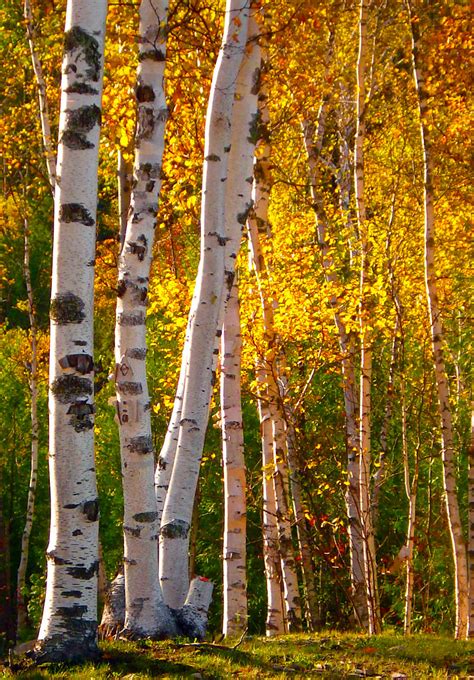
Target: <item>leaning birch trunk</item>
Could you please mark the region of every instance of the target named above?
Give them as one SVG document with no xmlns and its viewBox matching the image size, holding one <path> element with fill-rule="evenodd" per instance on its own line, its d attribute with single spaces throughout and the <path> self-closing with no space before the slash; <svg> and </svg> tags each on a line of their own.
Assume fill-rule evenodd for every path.
<svg viewBox="0 0 474 680">
<path fill-rule="evenodd" d="M 24 0 L 24 9 L 23 13 L 25 21 L 28 42 L 30 50 L 33 70 L 37 84 L 39 107 L 39 113 L 45 157 L 49 181 L 52 193 L 54 194 L 56 183 L 56 157 L 52 142 L 51 129 L 49 111 L 46 89 L 46 85 L 42 69 L 42 65 L 36 50 L 34 22 L 30 0 Z"/>
<path fill-rule="evenodd" d="M 93 333 L 93 298 L 98 151 L 101 109 L 102 69 L 106 0 L 71 0 L 67 3 L 57 170 L 62 182 L 56 186 L 51 305 L 50 393 L 50 437 L 49 454 L 51 498 L 51 517 L 50 536 L 47 554 L 48 570 L 44 611 L 35 651 L 36 659 L 54 661 L 82 660 L 97 655 L 98 504 L 94 466 Z"/>
<path fill-rule="evenodd" d="M 165 601 L 170 607 L 177 608 L 182 606 L 188 591 L 188 543 L 193 504 L 209 413 L 210 398 L 215 381 L 214 364 L 214 337 L 221 332 L 222 315 L 221 311 L 225 297 L 225 252 L 226 182 L 229 172 L 229 154 L 231 147 L 231 121 L 236 82 L 246 45 L 249 8 L 234 0 L 227 0 L 223 42 L 214 72 L 206 121 L 202 208 L 201 213 L 202 234 L 201 245 L 201 260 L 189 325 L 189 353 L 184 352 L 186 367 L 177 450 L 163 512 L 160 534 L 160 581 Z M 238 222 L 238 214 L 233 217 Z"/>
<path fill-rule="evenodd" d="M 338 305 L 337 297 L 333 295 L 330 300 L 342 358 L 343 393 L 345 417 L 348 485 L 346 495 L 346 506 L 347 510 L 352 600 L 355 616 L 361 628 L 368 629 L 368 614 L 365 583 L 362 532 L 360 506 L 359 438 L 357 422 L 357 413 L 359 400 L 356 381 L 354 343 L 348 332 Z M 303 138 L 308 157 L 310 188 L 316 219 L 317 234 L 325 280 L 329 283 L 335 283 L 337 279 L 327 237 L 327 216 L 319 194 L 320 171 L 320 155 L 325 131 L 326 103 L 323 99 L 319 110 L 316 137 L 313 142 L 314 132 L 313 126 L 307 121 L 303 122 Z M 342 209 L 347 210 L 345 204 Z M 341 196 L 344 194 L 341 187 Z"/>
<path fill-rule="evenodd" d="M 441 433 L 443 474 L 443 481 L 449 530 L 451 539 L 455 572 L 454 578 L 455 586 L 456 616 L 455 637 L 459 640 L 468 636 L 468 582 L 466 544 L 464 539 L 457 494 L 456 481 L 456 466 L 451 407 L 449 397 L 449 386 L 445 363 L 443 345 L 443 329 L 437 287 L 435 263 L 435 225 L 433 171 L 433 163 L 429 125 L 429 104 L 419 50 L 420 44 L 419 17 L 413 15 L 411 1 L 407 0 L 407 4 L 412 36 L 412 61 L 420 118 L 420 131 L 424 170 L 424 246 L 425 282 L 430 324 L 435 377 L 436 381 Z"/>
<path fill-rule="evenodd" d="M 224 491 L 224 534 L 223 557 L 223 635 L 228 636 L 235 636 L 243 633 L 247 627 L 246 533 L 246 489 L 244 447 L 241 401 L 241 338 L 237 281 L 235 279 L 226 309 L 222 338 L 221 381 L 221 414 L 223 449 Z"/>
<path fill-rule="evenodd" d="M 154 454 L 152 440 L 149 396 L 146 373 L 146 306 L 159 192 L 165 128 L 167 113 L 164 89 L 164 71 L 165 67 L 167 4 L 156 0 L 142 0 L 140 7 L 139 38 L 139 59 L 136 90 L 138 124 L 135 141 L 134 184 L 131 196 L 129 215 L 123 247 L 119 258 L 118 289 L 115 336 L 115 361 L 116 409 L 119 423 L 124 501 L 124 547 L 125 613 L 124 634 L 131 637 L 160 637 L 174 633 L 172 621 L 159 589 L 157 543 L 159 530 L 154 485 Z"/>
<path fill-rule="evenodd" d="M 27 501 L 26 520 L 21 541 L 21 553 L 17 576 L 17 635 L 27 623 L 25 592 L 26 573 L 28 562 L 29 544 L 33 520 L 36 494 L 38 462 L 39 428 L 37 409 L 38 392 L 37 383 L 37 331 L 31 279 L 29 248 L 29 227 L 27 217 L 24 221 L 24 273 L 27 291 L 28 311 L 30 327 L 30 339 L 31 359 L 29 373 L 31 431 L 30 476 Z"/>
<path fill-rule="evenodd" d="M 362 529 L 362 537 L 368 618 L 368 633 L 373 634 L 380 632 L 381 625 L 379 612 L 375 545 L 371 507 L 370 480 L 371 445 L 371 393 L 372 371 L 372 349 L 373 335 L 371 327 L 370 259 L 370 244 L 368 223 L 366 218 L 364 164 L 364 157 L 366 98 L 365 84 L 367 53 L 367 21 L 368 11 L 367 0 L 361 0 L 360 5 L 359 32 L 359 51 L 357 63 L 357 120 L 354 152 L 356 213 L 361 244 L 360 281 L 360 309 L 359 314 L 361 353 L 360 366 L 359 465 L 360 516 Z"/>
</svg>

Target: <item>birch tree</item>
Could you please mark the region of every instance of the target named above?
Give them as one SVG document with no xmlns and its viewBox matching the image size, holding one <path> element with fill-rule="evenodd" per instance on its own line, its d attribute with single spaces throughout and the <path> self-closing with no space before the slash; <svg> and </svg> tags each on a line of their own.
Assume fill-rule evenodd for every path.
<svg viewBox="0 0 474 680">
<path fill-rule="evenodd" d="M 61 180 L 56 186 L 51 307 L 50 391 L 49 397 L 51 517 L 50 538 L 47 552 L 48 568 L 46 595 L 42 621 L 35 649 L 36 659 L 53 661 L 68 661 L 94 657 L 97 652 L 98 503 L 95 476 L 93 426 L 93 329 L 92 325 L 98 149 L 101 110 L 102 72 L 106 1 L 70 0 L 67 5 L 61 88 L 61 105 L 57 170 Z"/>
<path fill-rule="evenodd" d="M 360 461 L 359 465 L 360 517 L 361 521 L 365 579 L 368 615 L 368 629 L 370 634 L 380 632 L 380 615 L 378 609 L 378 597 L 375 546 L 370 498 L 371 421 L 372 344 L 373 336 L 371 329 L 370 255 L 370 236 L 366 213 L 364 163 L 365 121 L 367 100 L 366 95 L 367 28 L 368 8 L 366 0 L 361 0 L 359 22 L 359 50 L 357 64 L 357 121 L 354 151 L 356 212 L 361 242 L 360 287 L 360 311 L 359 316 L 361 350 L 360 381 L 359 444 Z"/>
<path fill-rule="evenodd" d="M 179 434 L 175 460 L 163 512 L 160 534 L 160 581 L 166 603 L 173 608 L 181 607 L 188 591 L 188 543 L 194 497 L 209 413 L 210 397 L 215 380 L 214 365 L 214 337 L 221 334 L 222 316 L 226 285 L 225 259 L 227 238 L 225 227 L 226 209 L 228 218 L 243 223 L 247 215 L 240 212 L 229 217 L 229 208 L 226 204 L 226 182 L 229 172 L 229 153 L 231 149 L 232 112 L 237 78 L 246 46 L 250 5 L 227 0 L 223 41 L 214 72 L 206 120 L 201 221 L 202 228 L 201 245 L 201 260 L 189 322 L 189 354 L 185 348 L 183 355 L 186 366 Z M 246 202 L 250 202 L 250 186 Z"/>
<path fill-rule="evenodd" d="M 154 456 L 152 440 L 149 397 L 146 373 L 146 330 L 145 323 L 148 287 L 157 210 L 167 109 L 164 88 L 164 74 L 166 47 L 167 4 L 158 0 L 143 0 L 140 7 L 139 38 L 139 60 L 136 85 L 137 115 L 138 122 L 135 141 L 134 179 L 125 237 L 120 255 L 115 337 L 115 374 L 117 418 L 119 422 L 124 500 L 125 634 L 134 637 L 156 637 L 173 632 L 172 621 L 158 585 L 158 563 L 157 544 L 159 528 L 154 487 Z"/>
<path fill-rule="evenodd" d="M 223 587 L 224 595 L 223 618 L 223 634 L 228 637 L 240 634 L 247 629 L 246 539 L 246 486 L 240 380 L 241 348 L 240 322 L 237 280 L 234 281 L 226 309 L 222 338 L 221 387 L 221 416 L 223 449 L 224 495 Z"/>
<path fill-rule="evenodd" d="M 423 155 L 424 249 L 425 286 L 429 316 L 434 369 L 437 391 L 441 436 L 441 455 L 443 467 L 443 483 L 449 530 L 453 552 L 456 613 L 455 637 L 459 639 L 468 637 L 468 578 L 466 544 L 463 533 L 456 486 L 456 467 L 450 394 L 443 347 L 444 335 L 437 287 L 435 213 L 433 177 L 434 167 L 431 142 L 429 117 L 430 113 L 422 61 L 420 54 L 420 41 L 419 18 L 414 12 L 412 2 L 406 1 L 410 23 L 412 42 L 412 61 L 419 115 L 421 145 Z"/>
<path fill-rule="evenodd" d="M 25 596 L 26 574 L 28 563 L 30 537 L 32 529 L 36 496 L 38 468 L 39 432 L 38 407 L 38 381 L 37 327 L 31 279 L 29 233 L 29 225 L 27 217 L 24 217 L 24 273 L 27 292 L 28 312 L 30 327 L 30 340 L 31 358 L 29 370 L 30 406 L 31 428 L 30 473 L 26 514 L 26 520 L 21 540 L 21 548 L 20 561 L 17 573 L 17 594 L 16 598 L 17 612 L 17 634 L 25 625 L 27 621 Z"/>
</svg>

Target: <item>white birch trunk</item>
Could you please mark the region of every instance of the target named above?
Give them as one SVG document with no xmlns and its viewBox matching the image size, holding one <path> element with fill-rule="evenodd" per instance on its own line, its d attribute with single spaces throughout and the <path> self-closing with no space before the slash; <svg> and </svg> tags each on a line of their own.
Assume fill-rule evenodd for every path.
<svg viewBox="0 0 474 680">
<path fill-rule="evenodd" d="M 273 483 L 275 495 L 279 551 L 281 564 L 282 586 L 288 632 L 297 632 L 301 630 L 301 606 L 291 530 L 288 470 L 286 459 L 287 455 L 285 423 L 278 402 L 278 395 L 271 394 L 272 390 L 268 388 L 267 392 L 270 402 L 269 408 L 272 422 L 273 454 L 274 471 L 273 476 Z"/>
<path fill-rule="evenodd" d="M 266 90 L 262 85 L 259 96 L 260 126 L 259 159 L 255 161 L 253 195 L 254 207 L 247 225 L 251 257 L 257 280 L 258 290 L 261 302 L 265 338 L 264 359 L 258 361 L 257 371 L 260 384 L 259 408 L 262 431 L 262 447 L 264 462 L 263 478 L 264 486 L 264 504 L 275 503 L 278 548 L 280 559 L 281 585 L 285 610 L 285 627 L 292 632 L 301 629 L 301 608 L 292 541 L 289 507 L 286 432 L 283 410 L 276 378 L 278 374 L 276 351 L 277 340 L 274 325 L 273 308 L 262 287 L 262 278 L 267 278 L 266 265 L 259 238 L 259 230 L 270 235 L 268 220 L 268 203 L 271 184 L 269 169 L 270 146 L 267 137 L 267 131 L 269 119 Z M 273 591 L 276 572 L 271 566 L 273 546 L 273 527 L 269 517 L 270 511 L 264 509 L 264 549 L 270 551 L 267 561 L 270 566 L 266 567 L 267 589 L 269 597 L 275 598 Z M 273 454 L 273 495 L 267 487 L 270 469 L 264 466 L 271 464 L 267 461 L 269 443 L 266 438 L 270 437 Z M 267 427 L 266 418 L 270 418 L 271 430 Z M 269 617 L 273 607 L 268 602 Z M 267 634 L 271 629 L 267 621 Z M 265 536 L 267 531 L 269 534 L 268 541 Z"/>
<path fill-rule="evenodd" d="M 291 495 L 296 526 L 299 552 L 301 557 L 301 567 L 304 598 L 304 614 L 309 631 L 315 631 L 320 624 L 318 612 L 318 601 L 312 557 L 308 531 L 306 525 L 306 520 L 302 500 L 302 494 L 300 481 L 296 438 L 294 426 L 294 415 L 288 406 L 286 410 L 287 434 L 287 455 Z"/>
<path fill-rule="evenodd" d="M 368 9 L 367 0 L 361 0 L 359 22 L 359 51 L 357 63 L 357 120 L 354 152 L 356 209 L 358 226 L 361 242 L 360 282 L 360 311 L 359 315 L 361 352 L 360 365 L 360 406 L 359 425 L 360 467 L 359 471 L 360 511 L 364 560 L 364 570 L 368 615 L 368 630 L 370 634 L 379 633 L 381 628 L 378 600 L 376 557 L 371 507 L 370 481 L 371 453 L 371 392 L 372 370 L 372 350 L 373 334 L 371 328 L 370 255 L 369 225 L 366 218 L 364 164 L 365 118 L 367 100 L 366 95 L 367 27 Z"/>
<path fill-rule="evenodd" d="M 246 531 L 246 489 L 244 447 L 241 401 L 241 337 L 237 281 L 234 282 L 226 309 L 222 338 L 221 381 L 221 414 L 223 449 L 224 493 L 223 585 L 224 602 L 223 607 L 223 635 L 228 636 L 235 636 L 243 633 L 247 627 Z"/>
<path fill-rule="evenodd" d="M 167 608 L 163 601 L 158 579 L 158 540 L 159 528 L 154 485 L 154 454 L 152 440 L 149 396 L 146 373 L 146 328 L 145 323 L 148 288 L 157 211 L 167 109 L 164 88 L 164 76 L 166 43 L 167 3 L 157 0 L 142 0 L 140 7 L 139 39 L 139 59 L 136 88 L 138 122 L 135 143 L 134 179 L 124 243 L 119 260 L 118 290 L 115 337 L 115 373 L 117 418 L 119 422 L 124 500 L 124 543 L 125 613 L 124 634 L 131 637 L 159 637 L 173 633 L 172 622 Z"/>
<path fill-rule="evenodd" d="M 220 335 L 225 297 L 226 267 L 227 220 L 245 222 L 246 214 L 233 214 L 234 203 L 230 200 L 226 183 L 230 170 L 229 155 L 232 139 L 232 115 L 237 78 L 244 54 L 248 29 L 249 8 L 234 0 L 227 0 L 223 42 L 214 72 L 206 122 L 202 207 L 201 212 L 202 235 L 201 244 L 201 262 L 189 322 L 189 352 L 183 351 L 186 366 L 179 433 L 176 455 L 162 517 L 160 536 L 160 580 L 165 600 L 170 607 L 177 608 L 182 606 L 188 590 L 188 544 L 193 504 L 209 413 L 210 398 L 215 380 L 215 336 Z M 250 185 L 247 198 L 250 202 Z M 240 197 L 239 206 L 245 197 Z"/>
<path fill-rule="evenodd" d="M 437 287 L 435 263 L 435 225 L 433 171 L 433 163 L 428 119 L 429 111 L 428 99 L 419 52 L 419 43 L 420 39 L 418 17 L 412 15 L 412 2 L 407 0 L 407 4 L 412 35 L 412 61 L 420 118 L 420 130 L 424 169 L 424 245 L 425 283 L 430 322 L 431 337 L 440 421 L 442 450 L 443 478 L 448 523 L 452 547 L 455 572 L 454 578 L 455 588 L 456 616 L 455 637 L 459 640 L 468 636 L 468 581 L 466 545 L 463 533 L 456 488 L 456 470 L 451 407 L 449 399 L 449 386 L 445 363 L 443 345 L 443 329 Z"/>
<path fill-rule="evenodd" d="M 39 112 L 48 178 L 53 195 L 54 195 L 56 184 L 56 157 L 52 142 L 50 120 L 46 88 L 41 62 L 37 53 L 35 43 L 35 35 L 34 22 L 30 0 L 24 0 L 23 15 L 25 20 L 27 36 L 31 57 L 33 69 L 37 85 L 39 105 Z"/>
<path fill-rule="evenodd" d="M 21 553 L 17 576 L 17 635 L 26 624 L 27 620 L 25 595 L 26 575 L 28 562 L 30 538 L 33 521 L 36 493 L 38 465 L 39 429 L 37 410 L 38 389 L 37 384 L 37 331 L 31 278 L 29 248 L 29 227 L 27 217 L 24 222 L 24 273 L 27 292 L 28 310 L 30 329 L 30 342 L 31 356 L 29 382 L 30 396 L 31 438 L 30 471 L 26 515 L 26 520 L 21 540 Z"/>
<path fill-rule="evenodd" d="M 101 108 L 102 70 L 106 1 L 70 0 L 67 5 L 57 168 L 61 181 L 56 185 L 51 304 L 50 397 L 50 445 L 49 450 L 51 501 L 51 518 L 46 595 L 42 621 L 35 650 L 37 659 L 57 661 L 89 658 L 97 654 L 98 505 L 95 475 L 93 426 L 93 297 L 98 150 Z"/>
<path fill-rule="evenodd" d="M 262 526 L 263 540 L 263 551 L 267 597 L 266 636 L 271 637 L 283 634 L 288 631 L 283 599 L 281 579 L 281 568 L 279 552 L 278 533 L 276 518 L 276 511 L 275 492 L 273 482 L 273 470 L 274 466 L 273 453 L 273 441 L 272 424 L 268 407 L 263 398 L 258 403 L 262 446 L 263 500 Z M 261 372 L 258 368 L 257 377 L 263 389 L 265 383 Z"/>
</svg>

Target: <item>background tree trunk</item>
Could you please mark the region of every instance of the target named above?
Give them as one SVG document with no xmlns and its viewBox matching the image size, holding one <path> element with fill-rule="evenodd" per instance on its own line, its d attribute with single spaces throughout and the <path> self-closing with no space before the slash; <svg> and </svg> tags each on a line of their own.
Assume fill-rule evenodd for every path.
<svg viewBox="0 0 474 680">
<path fill-rule="evenodd" d="M 433 162 L 428 118 L 429 112 L 428 97 L 420 55 L 420 35 L 418 17 L 413 13 L 411 1 L 407 0 L 407 5 L 412 37 L 412 62 L 419 108 L 421 144 L 423 153 L 424 179 L 424 210 L 425 282 L 430 325 L 435 377 L 437 389 L 441 434 L 443 474 L 443 481 L 449 530 L 451 539 L 455 573 L 454 577 L 455 587 L 456 616 L 455 637 L 461 639 L 468 636 L 468 581 L 466 543 L 464 538 L 457 495 L 455 455 L 453 435 L 452 416 L 449 395 L 449 386 L 445 363 L 443 345 L 443 329 L 437 289 L 435 253 L 435 225 L 433 171 Z"/>
</svg>

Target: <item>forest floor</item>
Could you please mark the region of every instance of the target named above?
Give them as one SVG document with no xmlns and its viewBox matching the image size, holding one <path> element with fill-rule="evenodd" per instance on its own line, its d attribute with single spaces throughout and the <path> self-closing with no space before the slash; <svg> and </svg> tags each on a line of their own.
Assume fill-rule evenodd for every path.
<svg viewBox="0 0 474 680">
<path fill-rule="evenodd" d="M 351 679 L 368 677 L 404 680 L 423 680 L 427 678 L 474 679 L 474 642 L 455 642 L 451 638 L 431 635 L 417 635 L 409 637 L 388 633 L 375 637 L 352 634 L 331 633 L 291 635 L 278 638 L 247 637 L 237 646 L 210 643 L 196 644 L 146 641 L 138 643 L 123 641 L 101 643 L 102 659 L 94 664 L 70 666 L 48 664 L 36 668 L 28 661 L 13 657 L 8 664 L 0 666 L 2 678 L 15 677 L 37 680 L 45 678 L 70 678 L 80 680 L 123 678 L 129 680 L 144 678 L 190 678 L 211 680 L 233 678 L 282 678 Z"/>
</svg>

